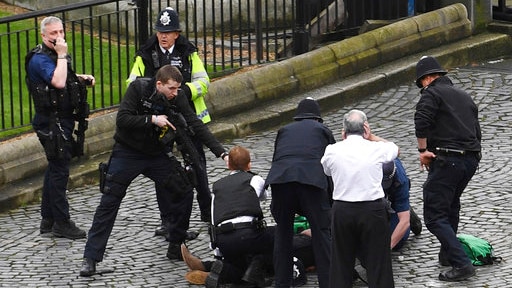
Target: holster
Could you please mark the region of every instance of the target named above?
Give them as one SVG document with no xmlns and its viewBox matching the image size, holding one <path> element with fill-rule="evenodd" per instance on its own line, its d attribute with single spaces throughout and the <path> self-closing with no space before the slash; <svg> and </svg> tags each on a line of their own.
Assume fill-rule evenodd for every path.
<svg viewBox="0 0 512 288">
<path fill-rule="evenodd" d="M 51 129 L 51 127 L 49 131 L 37 130 L 36 133 L 38 137 L 44 148 L 45 153 L 48 160 L 60 160 L 66 158 L 66 152 L 65 148 L 66 142 L 58 128 Z"/>
</svg>

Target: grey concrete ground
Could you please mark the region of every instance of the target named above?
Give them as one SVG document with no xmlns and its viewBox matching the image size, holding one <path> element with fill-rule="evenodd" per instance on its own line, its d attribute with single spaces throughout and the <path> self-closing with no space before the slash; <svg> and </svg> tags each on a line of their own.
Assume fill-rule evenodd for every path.
<svg viewBox="0 0 512 288">
<path fill-rule="evenodd" d="M 29 205 L 0 215 L 0 287 L 197 287 L 188 284 L 184 278 L 187 268 L 183 262 L 169 261 L 165 256 L 167 244 L 163 238 L 153 236 L 159 220 L 152 181 L 141 177 L 131 185 L 121 207 L 107 250 L 104 262 L 98 264 L 98 269 L 113 268 L 115 272 L 87 278 L 78 276 L 85 240 L 70 240 L 39 235 L 40 218 L 38 204 Z M 511 155 L 510 151 L 512 114 L 511 90 L 512 86 L 512 60 L 481 63 L 451 70 L 449 75 L 455 83 L 470 92 L 479 106 L 483 137 L 483 158 L 479 169 L 463 195 L 460 232 L 474 235 L 490 240 L 495 249 L 495 254 L 504 258 L 502 263 L 477 268 L 477 274 L 469 280 L 457 283 L 445 283 L 437 279 L 439 272 L 446 269 L 437 263 L 438 242 L 424 227 L 421 236 L 412 235 L 402 251 L 393 253 L 393 265 L 396 287 L 512 287 L 511 263 L 512 252 L 512 210 Z M 371 95 L 343 107 L 324 107 L 324 123 L 332 129 L 339 141 L 343 114 L 353 107 L 367 112 L 374 133 L 397 143 L 401 148 L 401 157 L 412 181 L 411 204 L 422 215 L 421 187 L 427 173 L 420 171 L 413 128 L 413 116 L 414 106 L 418 98 L 418 90 L 409 78 L 405 83 L 376 95 Z M 225 143 L 228 149 L 237 143 L 252 150 L 253 170 L 266 178 L 271 161 L 274 139 L 278 127 L 269 127 L 268 130 Z M 88 186 L 68 191 L 72 217 L 81 228 L 89 229 L 100 195 L 96 186 Z M 195 254 L 205 259 L 211 258 L 206 225 L 199 220 L 199 211 L 195 202 L 190 229 L 201 232 L 198 239 L 188 242 L 189 248 Z M 212 182 L 227 174 L 223 161 L 216 159 L 209 153 L 209 175 Z M 317 287 L 315 274 L 309 274 L 309 282 L 305 287 Z M 262 203 L 271 225 L 268 200 Z M 334 84 L 323 89 L 341 89 Z M 359 280 L 354 287 L 366 287 Z M 319 96 L 312 92 L 306 96 Z"/>
</svg>

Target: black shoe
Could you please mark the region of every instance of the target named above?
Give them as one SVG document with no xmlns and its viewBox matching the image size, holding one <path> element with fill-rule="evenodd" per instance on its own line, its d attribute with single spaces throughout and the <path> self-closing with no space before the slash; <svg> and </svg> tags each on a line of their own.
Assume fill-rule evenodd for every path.
<svg viewBox="0 0 512 288">
<path fill-rule="evenodd" d="M 53 226 L 54 220 L 50 218 L 44 218 L 41 220 L 40 227 L 40 234 L 43 234 L 52 232 L 52 228 Z"/>
<path fill-rule="evenodd" d="M 94 275 L 96 272 L 96 261 L 89 258 L 84 258 L 82 264 L 82 266 L 80 272 L 80 276 L 88 277 Z"/>
<path fill-rule="evenodd" d="M 439 263 L 443 266 L 451 266 L 451 265 L 445 254 L 443 252 L 439 252 L 438 256 L 439 260 Z"/>
<path fill-rule="evenodd" d="M 182 261 L 183 259 L 181 252 L 181 243 L 174 243 L 170 242 L 168 248 L 167 253 L 166 255 L 168 259 L 173 260 L 177 260 Z"/>
<path fill-rule="evenodd" d="M 219 276 L 222 270 L 223 266 L 223 262 L 220 260 L 216 260 L 212 265 L 212 266 L 208 275 L 205 281 L 205 284 L 206 288 L 217 288 L 219 283 Z"/>
<path fill-rule="evenodd" d="M 243 280 L 249 283 L 254 284 L 259 287 L 266 287 L 265 274 L 265 266 L 264 259 L 262 255 L 258 255 L 253 257 L 242 279 Z"/>
<path fill-rule="evenodd" d="M 292 286 L 295 287 L 299 287 L 304 285 L 307 284 L 307 277 L 304 265 L 303 264 L 298 258 L 294 257 L 293 260 L 293 273 Z"/>
<path fill-rule="evenodd" d="M 65 220 L 61 221 L 55 221 L 52 228 L 52 232 L 54 236 L 58 237 L 62 237 L 74 240 L 75 239 L 79 239 L 84 238 L 86 237 L 86 233 L 85 231 L 78 228 L 72 220 Z"/>
<path fill-rule="evenodd" d="M 191 231 L 187 231 L 185 240 L 189 241 L 192 240 L 196 239 L 198 237 L 199 233 L 200 232 Z"/>
<path fill-rule="evenodd" d="M 411 206 L 410 211 L 410 228 L 412 232 L 416 235 L 420 235 L 422 230 L 422 224 L 421 220 L 417 214 L 415 212 Z"/>
<path fill-rule="evenodd" d="M 188 231 L 186 233 L 185 239 L 186 241 L 190 241 L 196 239 L 198 237 L 199 233 L 200 232 Z M 168 232 L 167 234 L 165 234 L 166 241 L 170 241 L 170 236 Z M 156 232 L 155 233 L 156 235 Z"/>
<path fill-rule="evenodd" d="M 155 230 L 155 236 L 166 236 L 168 232 L 167 226 L 166 228 L 165 225 L 161 224 L 161 226 Z"/>
<path fill-rule="evenodd" d="M 450 270 L 443 272 L 439 274 L 439 280 L 452 282 L 461 281 L 475 275 L 475 269 L 472 264 L 469 264 L 465 266 L 460 268 L 456 268 L 454 267 Z"/>
</svg>

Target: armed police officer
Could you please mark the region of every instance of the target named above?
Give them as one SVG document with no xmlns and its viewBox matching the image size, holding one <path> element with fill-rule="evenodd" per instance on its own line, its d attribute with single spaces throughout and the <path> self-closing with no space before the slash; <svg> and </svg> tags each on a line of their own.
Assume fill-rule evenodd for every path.
<svg viewBox="0 0 512 288">
<path fill-rule="evenodd" d="M 210 122 L 211 118 L 206 105 L 204 98 L 208 91 L 210 80 L 203 64 L 198 54 L 197 49 L 186 37 L 180 34 L 181 31 L 178 14 L 173 8 L 167 7 L 159 13 L 155 22 L 155 26 L 156 34 L 150 37 L 142 47 L 137 51 L 134 64 L 127 82 L 129 84 L 138 77 L 153 77 L 160 67 L 167 64 L 177 67 L 183 75 L 183 79 L 181 88 L 186 96 L 189 105 L 195 112 L 198 118 L 206 124 Z M 196 198 L 201 212 L 200 217 L 203 222 L 209 222 L 211 217 L 210 208 L 211 196 L 206 169 L 206 160 L 202 142 L 196 137 L 191 138 L 199 154 L 201 160 L 200 164 L 201 168 L 195 170 L 197 179 L 196 188 L 197 194 Z M 167 224 L 163 220 L 161 227 L 154 232 L 158 235 L 165 235 L 167 231 Z M 189 232 L 191 239 L 198 234 L 193 235 Z"/>
<path fill-rule="evenodd" d="M 83 155 L 84 134 L 87 127 L 87 120 L 89 113 L 86 85 L 95 85 L 95 78 L 91 75 L 78 75 L 72 70 L 70 57 L 68 51 L 62 20 L 53 16 L 44 18 L 41 22 L 41 35 L 43 43 L 34 48 L 27 54 L 25 64 L 27 75 L 26 82 L 35 107 L 35 115 L 32 122 L 33 127 L 44 149 L 48 163 L 44 178 L 41 206 L 41 212 L 42 220 L 40 226 L 41 234 L 51 232 L 57 237 L 63 237 L 71 239 L 77 239 L 86 237 L 85 231 L 78 228 L 70 218 L 69 207 L 66 192 L 69 175 L 69 165 L 72 157 Z M 78 121 L 78 127 L 75 131 L 75 121 Z M 75 141 L 73 137 L 73 130 L 77 136 Z"/>
<path fill-rule="evenodd" d="M 102 195 L 100 203 L 96 210 L 84 252 L 84 259 L 80 273 L 81 276 L 90 276 L 96 273 L 96 263 L 102 261 L 108 239 L 112 231 L 117 213 L 130 183 L 140 174 L 154 180 L 160 213 L 169 224 L 169 244 L 167 258 L 181 260 L 180 244 L 185 241 L 192 206 L 193 190 L 191 178 L 173 154 L 173 138 L 177 143 L 184 130 L 195 134 L 216 156 L 228 161 L 227 153 L 223 147 L 211 133 L 205 124 L 199 120 L 189 106 L 185 94 L 180 90 L 182 75 L 176 67 L 169 65 L 161 67 L 154 78 L 138 78 L 128 88 L 119 109 L 116 121 L 115 143 L 107 168 L 101 170 L 104 177 L 100 183 Z"/>
</svg>

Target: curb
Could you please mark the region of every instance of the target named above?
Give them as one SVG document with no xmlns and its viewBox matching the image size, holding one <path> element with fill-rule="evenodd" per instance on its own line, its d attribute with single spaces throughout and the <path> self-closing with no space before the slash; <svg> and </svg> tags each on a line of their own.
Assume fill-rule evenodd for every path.
<svg viewBox="0 0 512 288">
<path fill-rule="evenodd" d="M 291 121 L 295 112 L 296 104 L 302 99 L 309 96 L 317 99 L 324 113 L 352 102 L 357 99 L 379 92 L 402 83 L 407 79 L 414 80 L 414 67 L 419 58 L 426 54 L 435 56 L 446 69 L 482 60 L 510 54 L 512 43 L 509 35 L 497 33 L 484 33 L 472 36 L 468 32 L 469 23 L 463 4 L 458 4 L 410 18 L 346 40 L 335 43 L 296 57 L 214 82 L 206 99 L 214 117 L 212 123 L 208 125 L 213 134 L 221 141 L 240 137 Z M 31 134 L 0 145 L 1 178 L 3 185 L 0 189 L 0 213 L 30 202 L 38 201 L 41 194 L 43 174 L 47 162 L 36 136 Z M 112 146 L 116 111 L 92 118 L 86 136 L 86 157 L 73 161 L 70 173 L 69 189 L 98 182 L 98 163 L 107 160 Z M 451 21 L 454 34 L 450 36 L 450 30 L 445 25 L 447 21 Z M 9 157 L 14 157 L 15 161 L 4 161 Z M 429 50 L 421 49 L 424 42 Z M 403 38 L 398 35 L 411 35 Z M 410 32 L 403 31 L 411 28 Z M 237 95 L 232 97 L 224 95 Z"/>
</svg>

